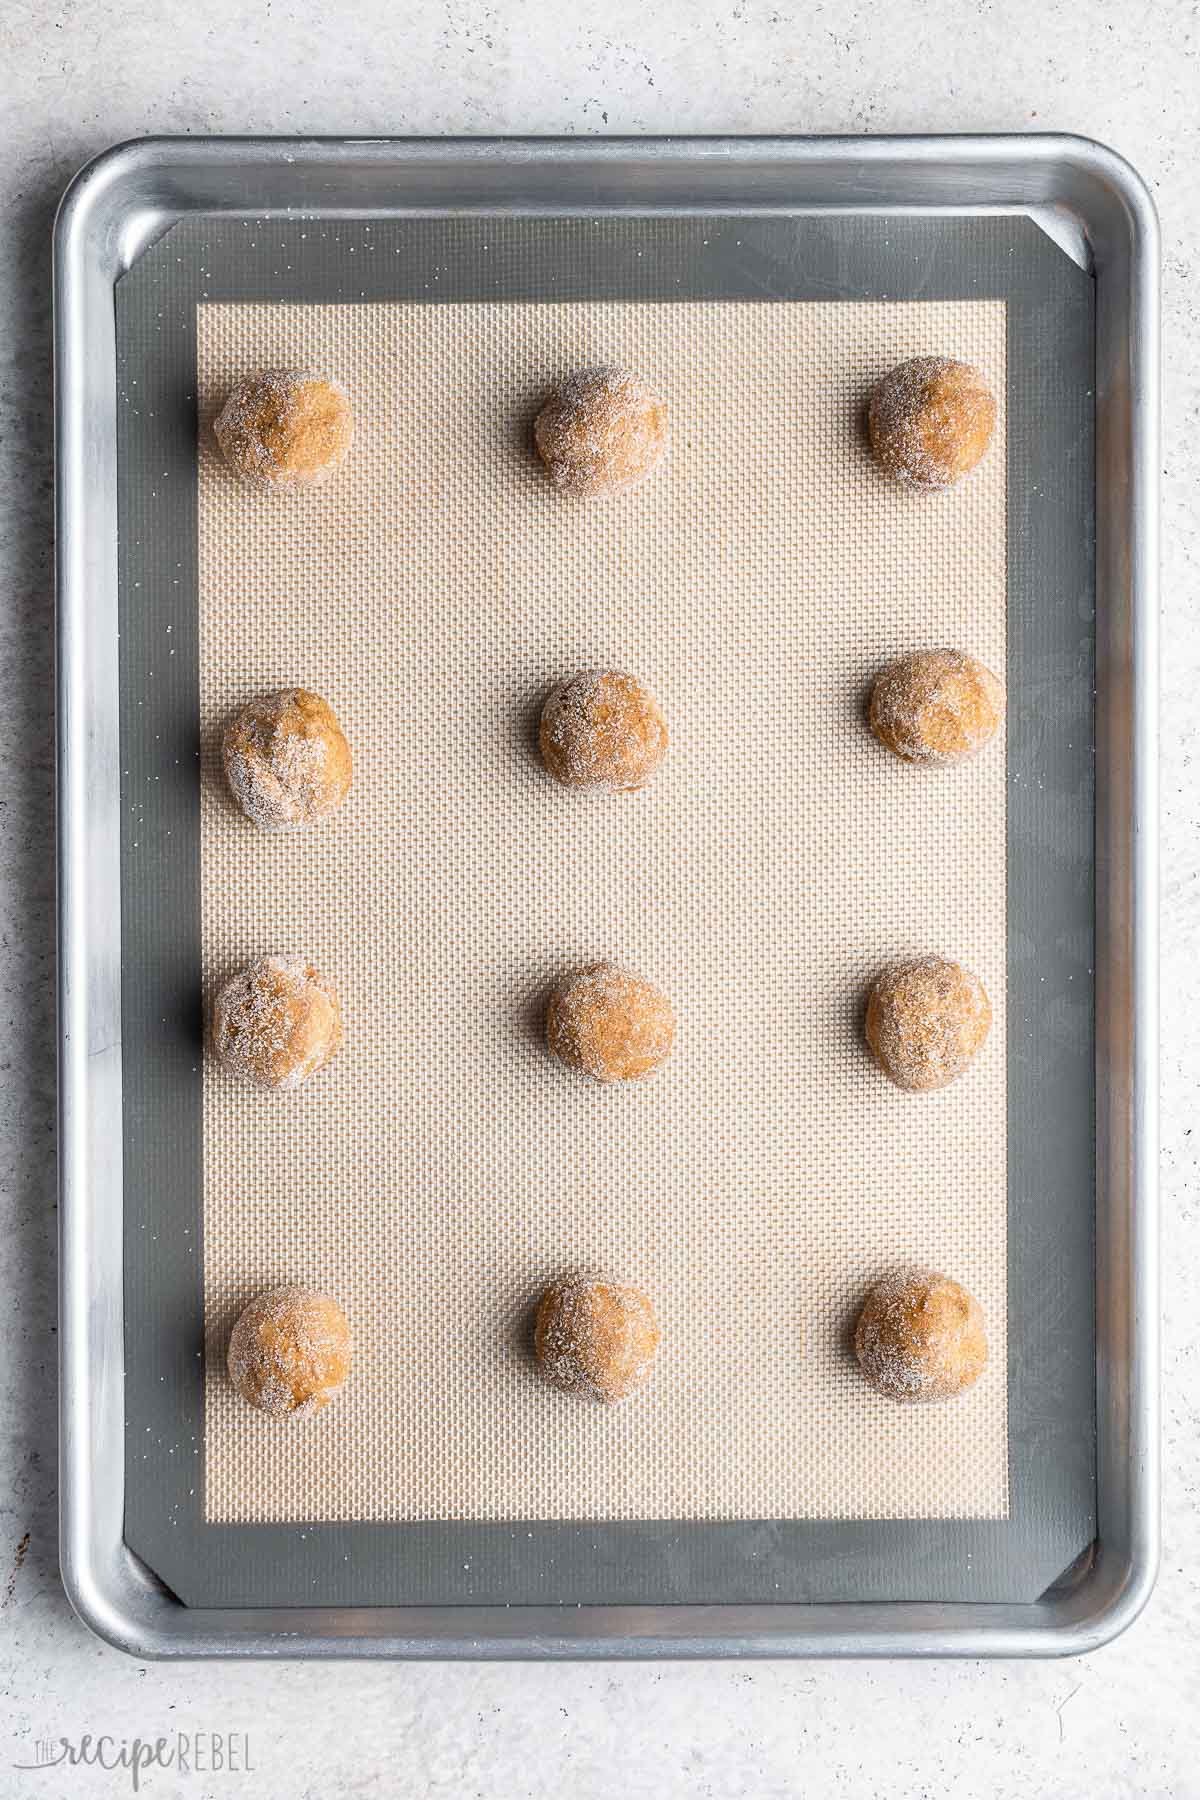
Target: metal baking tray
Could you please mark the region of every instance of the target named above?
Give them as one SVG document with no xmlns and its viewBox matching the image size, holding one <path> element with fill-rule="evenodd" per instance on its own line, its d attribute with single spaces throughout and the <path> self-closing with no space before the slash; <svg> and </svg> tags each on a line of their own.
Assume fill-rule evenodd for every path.
<svg viewBox="0 0 1200 1800">
<path fill-rule="evenodd" d="M 108 151 L 77 176 L 61 207 L 55 233 L 59 702 L 61 1345 L 61 1547 L 64 1582 L 77 1611 L 100 1636 L 137 1655 L 280 1655 L 518 1657 L 1068 1654 L 1091 1649 L 1128 1625 L 1149 1595 L 1157 1562 L 1157 1421 L 1155 795 L 1158 353 L 1157 229 L 1151 200 L 1136 174 L 1111 151 L 1080 138 L 1028 138 L 517 141 L 149 140 Z M 173 224 L 222 215 L 274 220 L 657 219 L 818 219 L 828 234 L 862 219 L 1029 218 L 1095 281 L 1095 989 L 1095 1539 L 1070 1572 L 1031 1602 L 819 1599 L 692 1604 L 184 1605 L 130 1548 L 127 1538 L 124 1230 L 145 1198 L 126 1195 L 121 1120 L 138 1045 L 122 1046 L 121 737 L 118 651 L 119 551 L 117 282 Z"/>
</svg>

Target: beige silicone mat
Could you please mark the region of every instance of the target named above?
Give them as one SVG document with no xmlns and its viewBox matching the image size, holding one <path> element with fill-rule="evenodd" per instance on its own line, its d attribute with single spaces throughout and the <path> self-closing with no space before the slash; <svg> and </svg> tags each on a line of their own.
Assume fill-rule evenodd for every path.
<svg viewBox="0 0 1200 1800">
<path fill-rule="evenodd" d="M 862 727 L 863 688 L 880 662 L 913 647 L 954 644 L 1005 667 L 1005 424 L 979 473 L 951 495 L 918 496 L 885 483 L 863 453 L 859 419 L 869 382 L 900 358 L 936 349 L 976 361 L 1004 397 L 1005 306 L 988 303 L 203 306 L 199 309 L 203 948 L 206 987 L 256 952 L 307 952 L 343 996 L 347 1044 L 330 1069 L 297 1095 L 266 1096 L 205 1070 L 206 1515 L 211 1521 L 1004 1517 L 1006 1513 L 1005 763 L 1000 745 L 958 770 L 918 771 L 892 761 Z M 225 800 L 214 750 L 223 717 L 257 691 L 296 682 L 323 692 L 340 715 L 357 759 L 352 796 L 335 820 L 306 835 L 260 836 Z M 862 1287 L 891 1262 L 914 1258 L 940 1266 L 975 1290 L 989 1319 L 992 1361 L 975 1390 L 945 1407 L 896 1408 L 865 1388 L 846 1346 Z M 674 434 L 669 466 L 651 485 L 610 502 L 571 503 L 552 491 L 528 453 L 535 401 L 561 372 L 596 359 L 629 363 L 669 398 Z M 355 398 L 358 442 L 337 482 L 307 498 L 261 497 L 226 476 L 212 447 L 211 417 L 235 375 L 279 363 L 333 372 Z M 528 1307 L 547 1275 L 584 1263 L 645 1284 L 659 1307 L 665 1345 L 653 1386 L 625 1407 L 594 1409 L 540 1385 L 528 1361 Z M 875 1072 L 859 1042 L 861 991 L 881 961 L 926 949 L 961 957 L 986 981 L 996 1025 L 970 1074 L 941 1094 L 905 1096 Z M 328 1288 L 352 1317 L 357 1361 L 345 1394 L 317 1419 L 280 1426 L 238 1403 L 223 1374 L 224 1337 L 240 1305 L 263 1287 L 292 1278 Z M 531 748 L 539 700 L 556 677 L 597 664 L 634 670 L 660 699 L 673 735 L 669 760 L 643 795 L 584 799 L 550 784 Z M 537 1032 L 546 985 L 566 967 L 601 954 L 627 961 L 669 989 L 681 1024 L 674 1058 L 652 1081 L 616 1092 L 570 1077 L 548 1061 Z"/>
</svg>

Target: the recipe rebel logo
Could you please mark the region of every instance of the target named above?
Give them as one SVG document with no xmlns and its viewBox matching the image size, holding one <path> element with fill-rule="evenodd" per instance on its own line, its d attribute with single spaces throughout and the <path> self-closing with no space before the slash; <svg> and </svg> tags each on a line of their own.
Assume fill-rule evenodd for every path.
<svg viewBox="0 0 1200 1800">
<path fill-rule="evenodd" d="M 29 1772 L 43 1772 L 62 1768 L 91 1767 L 127 1773 L 132 1793 L 140 1793 L 143 1777 L 157 1770 L 171 1770 L 177 1775 L 219 1776 L 254 1772 L 249 1733 L 176 1732 L 151 1739 L 115 1737 L 109 1734 L 85 1734 L 77 1739 L 43 1737 L 35 1743 L 33 1760 L 14 1761 L 12 1767 Z"/>
</svg>

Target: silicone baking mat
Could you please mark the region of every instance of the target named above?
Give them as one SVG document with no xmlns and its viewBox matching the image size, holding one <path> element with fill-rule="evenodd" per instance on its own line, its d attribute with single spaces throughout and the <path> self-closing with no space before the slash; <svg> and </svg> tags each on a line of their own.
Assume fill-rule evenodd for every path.
<svg viewBox="0 0 1200 1800">
<path fill-rule="evenodd" d="M 322 219 L 193 219 L 161 238 L 117 288 L 121 433 L 122 1030 L 128 1542 L 190 1604 L 1030 1598 L 1058 1576 L 1094 1535 L 1091 1016 L 1092 293 L 1090 280 L 1027 220 L 906 218 Z M 221 717 L 251 692 L 300 679 L 324 691 L 344 718 L 358 762 L 348 805 L 315 834 L 263 840 L 229 810 L 212 761 Z M 861 1386 L 845 1339 L 862 1287 L 880 1267 L 909 1254 L 942 1264 L 978 1291 L 994 1353 L 985 1382 L 950 1408 L 893 1411 Z M 277 1102 L 229 1084 L 199 1053 L 203 990 L 247 955 L 306 950 L 342 989 L 346 1048 L 319 1082 Z M 235 372 L 271 360 L 315 361 L 346 379 L 360 419 L 353 460 L 327 491 L 271 507 L 211 462 L 211 409 Z M 674 438 L 667 470 L 641 492 L 583 509 L 555 496 L 528 453 L 531 412 L 556 374 L 600 355 L 633 362 L 671 401 Z M 958 493 L 921 500 L 879 480 L 857 435 L 866 386 L 895 357 L 937 346 L 983 362 L 1002 400 L 1001 433 L 985 467 Z M 615 1412 L 575 1405 L 539 1383 L 528 1359 L 528 1306 L 548 1274 L 596 1262 L 653 1290 L 666 1336 L 653 1388 Z M 322 1417 L 275 1433 L 233 1403 L 223 1375 L 224 1334 L 241 1301 L 268 1281 L 319 1280 L 347 1305 L 359 1348 L 351 1385 Z M 859 1011 L 865 981 L 888 956 L 931 948 L 963 957 L 988 983 L 998 1020 L 978 1064 L 946 1094 L 911 1099 L 891 1090 L 862 1054 Z M 1009 737 L 968 769 L 924 775 L 890 762 L 861 725 L 866 684 L 880 661 L 920 642 L 962 642 L 1009 675 Z M 672 727 L 672 753 L 647 793 L 615 802 L 564 794 L 540 772 L 532 735 L 544 689 L 572 667 L 632 666 L 658 695 Z M 669 988 L 682 1022 L 676 1056 L 652 1083 L 616 1093 L 573 1081 L 545 1058 L 537 1032 L 547 982 L 577 960 L 607 952 Z"/>
<path fill-rule="evenodd" d="M 206 1510 L 212 1520 L 1002 1517 L 1006 1510 L 1005 756 L 1002 742 L 966 766 L 929 772 L 898 764 L 864 730 L 862 700 L 872 672 L 901 651 L 950 643 L 1005 666 L 1005 427 L 976 476 L 950 495 L 913 494 L 876 473 L 860 440 L 868 384 L 904 357 L 946 349 L 978 365 L 1005 394 L 1005 304 L 967 303 L 211 306 L 199 312 L 202 907 L 205 987 L 261 951 L 304 952 L 335 982 L 346 1012 L 346 1046 L 330 1070 L 297 1095 L 263 1095 L 209 1065 L 205 1072 Z M 900 1409 L 867 1389 L 846 1350 L 847 1323 L 868 1279 L 899 1259 L 946 1268 L 978 1295 L 990 1324 L 990 1367 L 955 1405 Z M 229 711 L 265 688 L 315 687 L 338 711 L 357 759 L 353 795 L 335 820 L 310 833 L 263 834 L 239 816 L 223 790 L 217 745 Z M 648 1391 L 615 1411 L 576 1404 L 535 1380 L 522 1341 L 530 1301 L 550 1274 L 580 1262 L 643 1282 L 661 1310 L 665 1350 Z M 669 402 L 674 442 L 662 476 L 611 502 L 574 503 L 553 491 L 530 451 L 529 420 L 554 377 L 599 360 L 637 369 Z M 215 449 L 210 420 L 238 374 L 276 365 L 334 373 L 356 405 L 357 444 L 337 481 L 300 500 L 258 495 L 232 479 Z M 926 950 L 960 957 L 984 979 L 996 1022 L 975 1068 L 949 1090 L 914 1098 L 888 1085 L 863 1051 L 859 1019 L 864 983 L 889 957 Z M 341 1298 L 356 1335 L 355 1373 L 336 1406 L 290 1430 L 252 1413 L 230 1389 L 221 1352 L 235 1311 L 261 1288 L 294 1278 Z M 538 703 L 556 677 L 593 665 L 636 670 L 664 706 L 673 746 L 659 778 L 640 796 L 579 797 L 552 784 L 530 749 Z M 539 1012 L 552 977 L 601 954 L 651 973 L 671 993 L 680 1021 L 677 1053 L 654 1080 L 607 1090 L 558 1071 L 540 1043 Z"/>
</svg>

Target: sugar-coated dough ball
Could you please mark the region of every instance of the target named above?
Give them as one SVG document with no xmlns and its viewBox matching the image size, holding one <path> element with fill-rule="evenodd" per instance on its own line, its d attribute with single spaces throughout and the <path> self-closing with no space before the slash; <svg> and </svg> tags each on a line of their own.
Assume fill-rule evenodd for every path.
<svg viewBox="0 0 1200 1800">
<path fill-rule="evenodd" d="M 669 999 L 656 985 L 608 961 L 599 961 L 571 975 L 552 993 L 547 1012 L 547 1041 L 550 1049 L 565 1065 L 603 1083 L 642 1078 L 657 1069 L 669 1055 L 675 1036 L 675 1018 Z"/>
<path fill-rule="evenodd" d="M 278 490 L 304 488 L 324 482 L 344 463 L 353 439 L 353 415 L 348 395 L 338 382 L 310 372 L 274 368 L 245 377 L 235 384 L 214 424 L 215 436 L 226 461 L 236 474 L 260 487 Z"/>
<path fill-rule="evenodd" d="M 996 400 L 980 372 L 970 365 L 941 355 L 915 358 L 896 367 L 878 383 L 869 400 L 868 427 L 873 451 L 882 468 L 896 479 L 922 489 L 947 489 L 976 467 L 989 446 L 996 418 Z"/>
<path fill-rule="evenodd" d="M 538 1307 L 535 1328 L 535 1354 L 543 1375 L 561 1389 L 603 1403 L 616 1403 L 643 1386 L 649 1377 L 659 1346 L 661 1336 L 651 1299 L 639 1289 L 584 1275 L 571 1275 L 549 1286 Z"/>
<path fill-rule="evenodd" d="M 267 694 L 248 702 L 227 725 L 222 742 L 222 760 L 228 784 L 238 805 L 252 822 L 267 831 L 294 829 L 314 823 L 336 810 L 351 785 L 352 765 L 350 749 L 334 712 L 320 695 L 296 687 Z"/>
<path fill-rule="evenodd" d="M 349 1324 L 339 1304 L 328 1296 L 294 1284 L 268 1291 L 251 1302 L 240 1315 L 230 1337 L 227 1360 L 229 1376 L 238 1394 L 254 1407 L 273 1417 L 304 1416 L 322 1409 L 343 1385 L 349 1372 L 352 1348 Z"/>
<path fill-rule="evenodd" d="M 935 1401 L 953 1396 L 974 1384 L 984 1369 L 988 1354 L 983 1315 L 977 1301 L 953 1279 L 924 1269 L 904 1268 L 891 1273 L 870 1288 L 856 1326 L 855 1349 L 863 1375 L 878 1392 L 901 1402 Z"/>
<path fill-rule="evenodd" d="M 668 440 L 667 407 L 639 378 L 613 365 L 584 369 L 567 377 L 539 412 L 534 429 L 536 447 L 554 484 L 565 493 L 578 496 L 599 496 L 617 492 L 646 478 L 661 460 Z"/>
<path fill-rule="evenodd" d="M 342 1039 L 341 1011 L 335 992 L 303 956 L 264 956 L 228 980 L 219 991 L 213 1005 L 210 1034 L 213 1051 L 226 1069 L 266 1089 L 285 1090 L 295 1089 L 326 1065 L 338 1049 Z"/>
<path fill-rule="evenodd" d="M 942 1088 L 963 1074 L 988 1034 L 992 1016 L 988 997 L 979 979 L 955 961 L 931 956 L 900 963 L 885 970 L 870 988 L 866 1017 L 866 1039 L 879 1065 L 895 1084 L 911 1092 Z"/>
<path fill-rule="evenodd" d="M 1005 693 L 1001 681 L 977 659 L 956 650 L 940 649 L 907 655 L 890 664 L 877 678 L 871 696 L 869 715 L 870 728 L 881 743 L 906 761 L 928 764 L 952 764 L 973 756 L 993 738 L 1005 715 Z"/>
<path fill-rule="evenodd" d="M 631 793 L 645 785 L 665 755 L 668 738 L 666 724 L 656 702 L 633 676 L 615 671 L 591 670 L 576 674 L 556 688 L 546 700 L 541 719 L 539 742 L 546 769 L 562 784 L 572 787 Z"/>
</svg>

